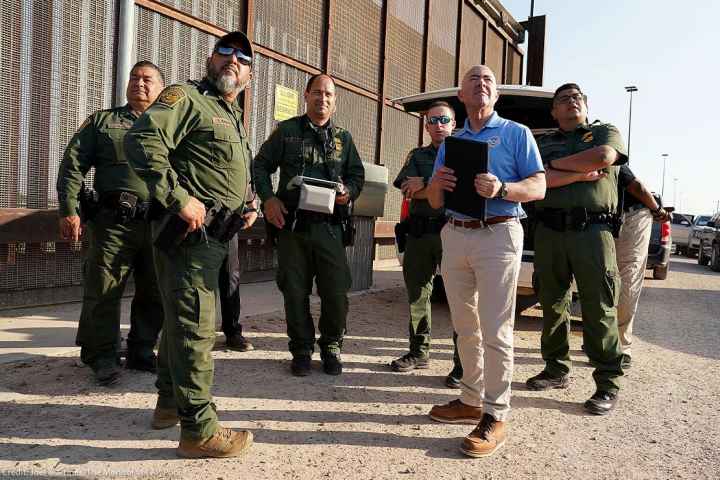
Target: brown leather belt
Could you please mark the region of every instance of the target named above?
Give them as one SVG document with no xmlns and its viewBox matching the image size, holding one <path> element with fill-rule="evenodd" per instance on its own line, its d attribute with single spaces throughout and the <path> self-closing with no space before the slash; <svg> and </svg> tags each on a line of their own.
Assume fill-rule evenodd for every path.
<svg viewBox="0 0 720 480">
<path fill-rule="evenodd" d="M 462 220 L 451 217 L 449 218 L 448 222 L 453 225 L 458 226 L 465 228 L 472 229 L 477 229 L 486 227 L 486 226 L 505 222 L 517 218 L 513 216 L 495 216 L 486 219 L 485 221 L 479 220 Z"/>
</svg>

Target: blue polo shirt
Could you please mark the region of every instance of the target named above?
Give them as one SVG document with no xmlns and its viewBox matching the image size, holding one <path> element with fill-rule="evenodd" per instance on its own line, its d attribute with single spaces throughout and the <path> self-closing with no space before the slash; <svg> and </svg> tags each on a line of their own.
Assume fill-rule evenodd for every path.
<svg viewBox="0 0 720 480">
<path fill-rule="evenodd" d="M 473 131 L 467 119 L 463 127 L 452 136 L 489 143 L 488 171 L 507 183 L 518 182 L 538 172 L 545 172 L 537 145 L 529 128 L 501 117 L 495 111 L 479 132 Z M 520 203 L 499 199 L 488 199 L 486 206 L 486 217 L 503 216 L 511 216 L 522 218 L 526 216 Z M 445 164 L 445 147 L 443 143 L 439 148 L 434 167 L 433 174 Z M 473 218 L 451 210 L 446 209 L 446 215 L 463 220 Z"/>
</svg>

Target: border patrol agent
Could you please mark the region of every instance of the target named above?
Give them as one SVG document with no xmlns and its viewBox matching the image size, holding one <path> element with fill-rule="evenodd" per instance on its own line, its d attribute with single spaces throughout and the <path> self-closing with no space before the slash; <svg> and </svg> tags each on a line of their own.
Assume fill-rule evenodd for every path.
<svg viewBox="0 0 720 480">
<path fill-rule="evenodd" d="M 541 373 L 527 380 L 527 387 L 533 390 L 544 390 L 552 388 L 568 388 L 571 363 L 569 352 L 570 323 L 568 309 L 571 299 L 571 286 L 573 277 L 577 283 L 582 308 L 584 348 L 595 370 L 593 374 L 598 390 L 584 405 L 588 412 L 598 415 L 608 414 L 616 405 L 622 371 L 616 309 L 620 287 L 613 232 L 618 226 L 617 212 L 618 198 L 618 166 L 628 162 L 627 154 L 619 131 L 612 125 L 599 122 L 587 123 L 587 99 L 577 84 L 569 83 L 559 87 L 554 94 L 552 114 L 561 128 L 540 138 L 538 144 L 548 172 L 546 198 L 536 203 L 538 224 L 535 236 L 535 270 L 539 286 L 539 296 L 543 311 L 543 330 L 541 338 L 541 352 L 546 365 Z"/>
<path fill-rule="evenodd" d="M 277 283 L 283 294 L 289 340 L 289 349 L 292 355 L 291 371 L 294 376 L 307 376 L 310 372 L 315 340 L 315 330 L 309 307 L 309 298 L 314 278 L 321 299 L 320 332 L 319 344 L 324 372 L 330 375 L 339 375 L 343 371 L 340 357 L 348 310 L 348 293 L 352 282 L 344 246 L 350 244 L 351 228 L 346 222 L 349 218 L 348 204 L 359 196 L 364 183 L 364 169 L 350 132 L 335 125 L 330 117 L 335 113 L 336 92 L 334 80 L 326 75 L 316 75 L 309 79 L 304 96 L 307 106 L 307 114 L 282 121 L 261 148 L 253 164 L 253 177 L 256 190 L 262 201 L 265 218 L 277 231 L 278 260 Z M 298 209 L 299 189 L 288 190 L 288 182 L 297 175 L 342 182 L 344 191 L 336 196 L 333 215 Z M 277 193 L 273 192 L 271 176 L 279 167 L 280 177 Z"/>
<path fill-rule="evenodd" d="M 131 272 L 135 280 L 135 290 L 130 313 L 131 328 L 128 337 L 127 368 L 154 372 L 156 367 L 154 348 L 162 323 L 163 311 L 152 259 L 152 249 L 149 224 L 146 219 L 149 204 L 147 187 L 128 164 L 124 153 L 123 142 L 126 133 L 138 117 L 157 97 L 164 85 L 163 73 L 152 62 L 140 61 L 132 67 L 127 88 L 128 105 L 97 112 L 88 117 L 68 144 L 59 170 L 57 184 L 61 238 L 78 242 L 84 226 L 87 232 L 88 249 L 84 252 L 83 271 L 83 305 L 76 340 L 81 349 L 81 360 L 93 369 L 97 381 L 104 386 L 116 383 L 120 373 L 117 365 L 122 295 Z M 93 166 L 95 170 L 93 187 L 99 196 L 99 204 L 84 196 L 88 194 L 83 188 L 84 177 Z"/>
<path fill-rule="evenodd" d="M 435 209 L 429 205 L 425 188 L 431 178 L 438 148 L 455 127 L 455 113 L 451 106 L 445 102 L 434 102 L 425 114 L 425 128 L 432 140 L 429 145 L 411 150 L 393 185 L 402 191 L 404 196 L 410 199 L 410 216 L 398 225 L 399 242 L 404 244 L 403 275 L 410 303 L 409 340 L 410 344 L 409 353 L 391 362 L 391 370 L 399 372 L 428 368 L 431 337 L 431 298 L 434 277 L 442 258 L 442 246 L 440 232 L 446 221 L 443 208 Z M 445 382 L 449 388 L 458 388 L 463 374 L 456 345 L 456 336 L 454 333 L 454 365 Z"/>
<path fill-rule="evenodd" d="M 161 219 L 153 221 L 153 234 L 156 238 L 155 260 L 165 312 L 158 367 L 158 398 L 152 425 L 155 429 L 171 427 L 180 419 L 181 433 L 177 455 L 190 458 L 239 456 L 252 445 L 252 433 L 245 431 L 238 432 L 219 426 L 210 391 L 213 381 L 213 361 L 211 353 L 215 341 L 216 299 L 220 269 L 228 247 L 227 241 L 212 235 L 214 223 L 206 224 L 206 218 L 219 203 L 221 211 L 242 211 L 248 182 L 247 170 L 251 155 L 238 98 L 250 79 L 253 57 L 252 44 L 242 32 L 232 32 L 219 39 L 207 63 L 207 75 L 202 81 L 170 86 L 163 91 L 156 102 L 137 122 L 126 138 L 126 148 L 133 167 L 148 185 L 151 197 L 161 205 L 165 213 Z M 159 240 L 176 219 L 183 221 L 180 239 L 161 248 Z"/>
</svg>

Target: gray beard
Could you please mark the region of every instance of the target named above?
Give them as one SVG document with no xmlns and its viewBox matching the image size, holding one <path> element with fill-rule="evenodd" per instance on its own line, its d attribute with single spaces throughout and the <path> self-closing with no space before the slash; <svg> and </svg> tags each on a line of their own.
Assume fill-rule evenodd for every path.
<svg viewBox="0 0 720 480">
<path fill-rule="evenodd" d="M 246 84 L 241 85 L 232 74 L 223 75 L 209 68 L 207 73 L 209 79 L 215 88 L 221 95 L 238 94 L 242 91 Z"/>
</svg>

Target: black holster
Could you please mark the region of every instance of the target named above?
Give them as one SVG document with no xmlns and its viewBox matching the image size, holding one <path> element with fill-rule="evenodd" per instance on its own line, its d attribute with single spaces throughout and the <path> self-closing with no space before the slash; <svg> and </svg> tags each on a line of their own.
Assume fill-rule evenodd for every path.
<svg viewBox="0 0 720 480">
<path fill-rule="evenodd" d="M 339 223 L 342 233 L 342 240 L 343 246 L 353 246 L 356 231 L 351 213 L 351 205 L 335 205 L 334 212 L 331 218 L 331 223 Z"/>
<path fill-rule="evenodd" d="M 407 236 L 409 232 L 408 223 L 408 218 L 396 224 L 394 228 L 396 244 L 399 252 L 402 253 L 405 251 L 407 239 Z"/>
<path fill-rule="evenodd" d="M 81 221 L 83 224 L 94 219 L 99 212 L 101 206 L 98 193 L 93 189 L 87 188 L 83 182 L 78 197 L 80 208 L 80 213 Z"/>
<path fill-rule="evenodd" d="M 188 235 L 188 223 L 183 220 L 180 216 L 166 211 L 157 228 L 153 239 L 153 243 L 157 248 L 167 252 L 173 248 L 179 246 L 185 239 Z M 206 234 L 220 241 L 228 242 L 230 237 L 226 240 L 222 240 L 227 233 L 232 214 L 229 214 L 229 209 L 216 201 L 205 210 L 206 212 L 205 219 L 203 224 L 203 228 Z"/>
<path fill-rule="evenodd" d="M 226 243 L 230 241 L 234 235 L 238 233 L 245 225 L 245 220 L 243 216 L 245 210 L 243 206 L 231 212 L 228 208 L 222 207 L 216 211 L 213 219 L 208 224 L 206 233 L 222 243 Z"/>
</svg>

